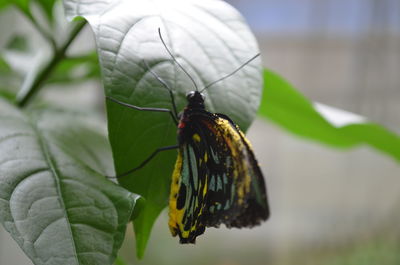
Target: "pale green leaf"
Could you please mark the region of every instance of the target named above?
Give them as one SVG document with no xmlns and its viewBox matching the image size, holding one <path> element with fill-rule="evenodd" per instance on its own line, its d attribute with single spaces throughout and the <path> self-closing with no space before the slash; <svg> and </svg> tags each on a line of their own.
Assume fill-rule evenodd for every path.
<svg viewBox="0 0 400 265">
<path fill-rule="evenodd" d="M 364 144 L 368 145 L 400 161 L 400 137 L 382 126 L 359 116 L 330 108 L 322 111 L 321 105 L 313 104 L 307 99 L 290 84 L 277 74 L 269 70 L 264 70 L 264 79 L 265 82 L 262 103 L 259 112 L 260 115 L 269 119 L 293 133 L 309 139 L 324 143 L 331 146 L 343 148 L 348 148 Z M 326 115 L 326 111 L 333 111 L 335 115 Z"/>
</svg>

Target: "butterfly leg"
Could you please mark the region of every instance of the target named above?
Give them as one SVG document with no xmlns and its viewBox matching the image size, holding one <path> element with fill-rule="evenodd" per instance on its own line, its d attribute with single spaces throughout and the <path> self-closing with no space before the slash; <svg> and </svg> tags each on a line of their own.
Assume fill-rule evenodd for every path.
<svg viewBox="0 0 400 265">
<path fill-rule="evenodd" d="M 126 106 L 126 107 L 141 111 L 145 111 L 160 112 L 166 112 L 170 114 L 173 120 L 176 125 L 178 124 L 177 116 L 175 116 L 174 112 L 169 109 L 161 108 L 156 108 L 140 107 L 123 102 L 111 97 L 107 96 L 106 98 L 109 100 L 121 105 Z"/>
<path fill-rule="evenodd" d="M 142 168 L 143 167 L 160 152 L 170 150 L 176 149 L 180 146 L 176 145 L 172 145 L 174 146 L 167 146 L 156 149 L 150 156 L 143 161 L 140 165 L 121 174 L 115 177 L 110 177 L 113 178 L 120 178 L 130 174 Z"/>
</svg>

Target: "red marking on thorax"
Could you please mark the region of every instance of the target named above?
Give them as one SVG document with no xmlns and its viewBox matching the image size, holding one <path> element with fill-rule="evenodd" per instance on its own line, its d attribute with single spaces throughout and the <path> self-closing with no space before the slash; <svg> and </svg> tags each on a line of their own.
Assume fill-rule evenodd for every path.
<svg viewBox="0 0 400 265">
<path fill-rule="evenodd" d="M 185 123 L 183 121 L 179 121 L 181 122 L 179 123 L 178 128 L 180 128 L 181 129 L 185 127 Z"/>
</svg>

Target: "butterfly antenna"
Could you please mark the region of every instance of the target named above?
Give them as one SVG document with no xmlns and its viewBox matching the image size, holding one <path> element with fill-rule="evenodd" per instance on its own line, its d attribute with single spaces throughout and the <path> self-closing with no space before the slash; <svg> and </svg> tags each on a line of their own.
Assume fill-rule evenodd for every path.
<svg viewBox="0 0 400 265">
<path fill-rule="evenodd" d="M 231 73 L 221 78 L 206 85 L 200 92 L 200 93 L 207 89 L 208 88 L 221 81 L 228 78 L 233 75 L 247 65 L 255 59 L 260 56 L 260 53 L 258 53 L 258 54 L 254 56 L 250 59 L 244 63 L 238 68 Z"/>
<path fill-rule="evenodd" d="M 160 39 L 163 44 L 163 45 L 173 60 L 182 70 L 190 79 L 194 85 L 194 86 L 197 92 L 198 90 L 198 88 L 194 80 L 190 75 L 182 66 L 177 60 L 170 50 L 169 49 L 166 44 L 163 38 L 161 33 L 161 29 L 159 28 L 158 27 L 158 31 Z"/>
<path fill-rule="evenodd" d="M 164 80 L 154 72 L 145 60 L 143 60 L 144 65 L 145 65 L 148 70 L 168 91 L 170 95 L 171 100 L 173 108 L 173 112 L 174 112 L 176 119 L 178 116 L 178 114 L 176 105 L 174 95 L 172 90 Z"/>
</svg>

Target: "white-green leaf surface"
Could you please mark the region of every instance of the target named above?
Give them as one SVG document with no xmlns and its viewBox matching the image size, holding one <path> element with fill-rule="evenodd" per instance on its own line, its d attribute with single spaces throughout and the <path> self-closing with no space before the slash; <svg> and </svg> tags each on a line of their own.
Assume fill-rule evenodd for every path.
<svg viewBox="0 0 400 265">
<path fill-rule="evenodd" d="M 126 226 L 130 219 L 137 197 L 131 193 L 106 179 L 104 175 L 110 172 L 111 155 L 106 138 L 87 124 L 79 119 L 76 114 L 49 111 L 24 113 L 0 99 L 0 221 L 3 225 L 33 262 L 38 265 L 99 265 L 112 264 L 124 237 Z"/>
</svg>

